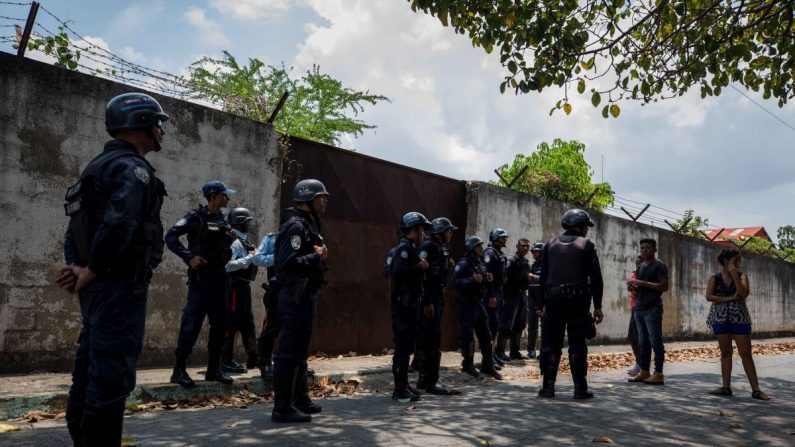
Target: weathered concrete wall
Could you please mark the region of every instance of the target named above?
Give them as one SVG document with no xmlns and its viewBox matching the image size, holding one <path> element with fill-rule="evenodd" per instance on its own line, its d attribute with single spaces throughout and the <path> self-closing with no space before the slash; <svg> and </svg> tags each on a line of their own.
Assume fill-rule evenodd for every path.
<svg viewBox="0 0 795 447">
<path fill-rule="evenodd" d="M 69 368 L 80 325 L 80 314 L 76 297 L 63 292 L 53 285 L 54 271 L 62 260 L 63 234 L 67 222 L 62 205 L 66 188 L 76 180 L 81 170 L 101 149 L 108 138 L 104 128 L 104 103 L 115 95 L 136 90 L 128 86 L 0 53 L 0 137 L 0 323 L 0 371 L 21 371 L 37 368 Z M 156 96 L 172 119 L 168 121 L 163 151 L 147 156 L 167 186 L 168 194 L 162 210 L 164 225 L 168 228 L 188 210 L 203 201 L 200 191 L 202 183 L 219 178 L 240 192 L 230 200 L 230 207 L 247 206 L 257 215 L 256 228 L 259 235 L 277 226 L 281 164 L 276 134 L 271 127 L 193 104 Z M 185 265 L 175 256 L 167 251 L 151 285 L 142 365 L 172 363 L 181 310 L 186 300 Z M 203 362 L 206 344 L 206 330 L 199 342 L 192 362 Z M 261 302 L 255 299 L 255 314 L 259 319 L 263 313 Z"/>
<path fill-rule="evenodd" d="M 625 283 L 634 267 L 634 259 L 639 251 L 639 239 L 647 237 L 658 240 L 658 257 L 668 265 L 671 288 L 664 296 L 664 335 L 669 338 L 697 338 L 711 336 L 706 321 L 710 303 L 703 298 L 709 276 L 720 269 L 716 259 L 721 247 L 658 228 L 599 213 L 591 213 L 596 225 L 589 233 L 589 237 L 595 242 L 600 259 L 605 283 L 603 306 L 605 321 L 598 328 L 600 341 L 620 341 L 625 339 L 630 315 L 628 294 Z M 560 218 L 569 207 L 564 203 L 537 197 L 478 182 L 468 183 L 467 203 L 468 207 L 467 234 L 487 237 L 489 230 L 501 226 L 510 234 L 509 251 L 513 254 L 517 238 L 524 236 L 533 241 L 539 240 L 545 242 L 561 232 Z M 791 333 L 795 331 L 795 264 L 783 262 L 771 257 L 743 252 L 743 270 L 748 274 L 751 288 L 748 304 L 755 334 Z"/>
</svg>

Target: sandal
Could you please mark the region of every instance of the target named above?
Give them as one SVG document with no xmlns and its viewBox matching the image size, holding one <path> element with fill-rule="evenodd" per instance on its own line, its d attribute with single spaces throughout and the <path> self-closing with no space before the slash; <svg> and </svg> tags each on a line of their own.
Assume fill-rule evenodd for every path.
<svg viewBox="0 0 795 447">
<path fill-rule="evenodd" d="M 713 395 L 722 396 L 732 396 L 733 392 L 732 392 L 731 388 L 723 386 L 709 392 L 709 394 Z"/>
<path fill-rule="evenodd" d="M 752 398 L 767 401 L 767 400 L 771 400 L 772 398 L 760 390 L 757 390 L 752 392 Z"/>
</svg>

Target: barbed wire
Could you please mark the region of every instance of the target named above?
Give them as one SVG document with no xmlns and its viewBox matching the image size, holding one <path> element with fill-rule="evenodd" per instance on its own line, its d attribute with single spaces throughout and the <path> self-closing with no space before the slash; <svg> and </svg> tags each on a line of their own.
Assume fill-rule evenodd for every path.
<svg viewBox="0 0 795 447">
<path fill-rule="evenodd" d="M 4 1 L 0 1 L 0 4 L 10 5 L 21 6 L 29 6 L 33 3 L 31 2 L 14 2 Z"/>
</svg>

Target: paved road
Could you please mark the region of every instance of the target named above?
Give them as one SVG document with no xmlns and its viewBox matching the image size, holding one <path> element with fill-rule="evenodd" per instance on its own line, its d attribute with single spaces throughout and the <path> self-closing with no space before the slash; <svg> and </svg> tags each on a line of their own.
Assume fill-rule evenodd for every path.
<svg viewBox="0 0 795 447">
<path fill-rule="evenodd" d="M 539 381 L 528 379 L 460 385 L 463 395 L 446 398 L 428 397 L 414 406 L 395 404 L 383 392 L 321 400 L 324 412 L 308 425 L 275 425 L 269 421 L 270 406 L 256 405 L 245 409 L 179 410 L 136 414 L 125 419 L 125 434 L 138 440 L 140 446 L 176 446 L 317 445 L 350 446 L 459 445 L 463 446 L 538 445 L 601 445 L 592 443 L 594 436 L 609 436 L 617 445 L 634 446 L 706 446 L 794 446 L 795 440 L 795 354 L 756 357 L 764 390 L 777 398 L 769 402 L 753 401 L 739 362 L 735 363 L 734 398 L 709 397 L 706 393 L 720 383 L 718 360 L 667 365 L 667 385 L 660 387 L 627 383 L 623 370 L 591 374 L 592 387 L 599 398 L 585 402 L 571 400 L 571 384 L 568 377 L 561 377 L 557 399 L 547 400 L 534 397 Z M 35 429 L 0 435 L 0 446 L 27 447 L 60 447 L 70 444 L 63 422 L 50 422 L 51 427 L 36 423 Z M 735 412 L 733 417 L 720 417 L 720 410 Z M 740 429 L 729 429 L 730 423 L 739 423 Z"/>
</svg>

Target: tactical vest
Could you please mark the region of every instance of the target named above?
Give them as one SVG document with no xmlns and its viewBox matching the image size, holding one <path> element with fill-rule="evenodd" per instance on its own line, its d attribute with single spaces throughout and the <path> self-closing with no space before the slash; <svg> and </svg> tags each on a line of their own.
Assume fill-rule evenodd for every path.
<svg viewBox="0 0 795 447">
<path fill-rule="evenodd" d="M 465 301 L 480 300 L 485 297 L 487 284 L 485 268 L 480 259 L 474 259 L 468 256 L 466 259 L 466 267 L 454 273 L 459 277 L 471 278 L 475 273 L 482 274 L 482 280 L 479 284 L 473 282 L 470 286 L 459 289 L 460 295 L 460 299 Z"/>
<path fill-rule="evenodd" d="M 255 280 L 258 272 L 258 267 L 252 263 L 248 267 L 244 269 L 240 269 L 229 273 L 230 278 L 236 280 L 240 280 L 250 282 Z"/>
<path fill-rule="evenodd" d="M 496 289 L 503 286 L 507 280 L 507 257 L 503 254 L 496 248 L 490 245 L 483 253 L 483 257 L 490 257 L 494 258 L 496 257 L 499 261 L 500 268 L 499 272 L 493 273 L 493 284 Z"/>
<path fill-rule="evenodd" d="M 508 257 L 507 280 L 504 287 L 506 292 L 514 293 L 523 291 L 529 287 L 530 283 L 528 276 L 530 272 L 530 265 L 527 259 L 518 255 L 513 255 Z"/>
<path fill-rule="evenodd" d="M 187 233 L 188 249 L 195 255 L 203 257 L 208 263 L 198 268 L 202 271 L 216 271 L 225 270 L 226 263 L 230 260 L 232 255 L 231 244 L 233 240 L 228 231 L 229 226 L 221 213 L 211 214 L 205 206 L 194 210 L 199 221 L 199 225 Z"/>
<path fill-rule="evenodd" d="M 559 236 L 552 239 L 548 244 L 547 255 L 548 268 L 546 286 L 561 286 L 568 285 L 581 286 L 588 285 L 588 279 L 586 267 L 585 250 L 589 240 L 584 237 L 566 236 Z M 569 242 L 563 241 L 560 237 L 565 237 L 572 240 Z"/>
<path fill-rule="evenodd" d="M 418 264 L 420 261 L 420 254 L 418 249 L 408 250 L 410 254 L 407 259 L 402 259 L 398 261 L 393 254 L 392 266 L 390 270 L 390 286 L 393 294 L 402 294 L 421 295 L 423 292 L 423 281 L 424 275 L 420 274 L 415 278 L 405 279 L 398 283 L 394 275 L 394 262 L 400 262 L 403 264 Z M 394 250 L 396 255 L 404 245 L 410 245 L 412 242 L 405 241 L 401 241 Z"/>
<path fill-rule="evenodd" d="M 429 240 L 421 245 L 421 251 L 428 251 L 429 267 L 426 273 L 426 282 L 442 288 L 447 284 L 449 277 L 449 272 L 450 254 L 448 249 L 445 245 L 434 240 Z M 433 256 L 430 255 L 433 250 Z"/>
</svg>

